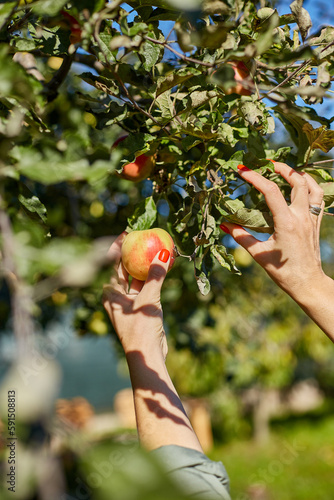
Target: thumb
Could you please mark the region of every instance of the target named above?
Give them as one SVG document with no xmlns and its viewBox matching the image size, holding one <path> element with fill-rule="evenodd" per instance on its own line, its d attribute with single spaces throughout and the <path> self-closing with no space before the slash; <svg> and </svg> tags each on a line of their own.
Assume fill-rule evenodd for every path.
<svg viewBox="0 0 334 500">
<path fill-rule="evenodd" d="M 158 302 L 160 299 L 161 288 L 167 273 L 170 261 L 170 253 L 167 249 L 163 249 L 155 256 L 151 264 L 148 275 L 140 295 L 145 295 L 146 298 L 153 302 L 154 301 Z"/>
<path fill-rule="evenodd" d="M 220 229 L 226 233 L 231 235 L 236 242 L 248 251 L 251 256 L 255 259 L 259 253 L 263 250 L 262 242 L 258 240 L 247 231 L 241 226 L 236 224 L 229 223 L 225 223 L 220 225 Z"/>
</svg>

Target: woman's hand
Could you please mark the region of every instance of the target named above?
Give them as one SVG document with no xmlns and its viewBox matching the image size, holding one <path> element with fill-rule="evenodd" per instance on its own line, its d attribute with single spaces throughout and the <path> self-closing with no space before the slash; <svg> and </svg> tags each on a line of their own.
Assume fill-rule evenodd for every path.
<svg viewBox="0 0 334 500">
<path fill-rule="evenodd" d="M 104 286 L 103 304 L 110 318 L 126 354 L 133 351 L 160 351 L 165 359 L 168 350 L 163 325 L 163 314 L 160 299 L 161 288 L 168 269 L 170 254 L 168 250 L 162 250 L 157 254 L 152 262 L 146 282 L 133 279 L 129 286 L 129 276 L 121 261 L 121 246 L 126 235 L 125 231 L 115 241 L 110 248 L 108 257 L 114 264 L 114 273 L 109 284 Z"/>
<path fill-rule="evenodd" d="M 323 191 L 310 175 L 297 172 L 284 163 L 274 162 L 275 172 L 285 178 L 292 187 L 290 205 L 286 202 L 277 184 L 263 177 L 258 173 L 248 169 L 242 165 L 238 166 L 240 176 L 264 194 L 267 204 L 273 216 L 274 224 L 274 234 L 266 241 L 259 241 L 239 225 L 227 223 L 221 226 L 222 230 L 231 234 L 235 241 L 246 249 L 255 260 L 282 289 L 288 293 L 334 342 L 334 310 L 331 298 L 334 292 L 334 281 L 323 273 L 321 262 L 319 240 L 320 226 L 324 208 Z M 310 211 L 311 205 L 318 212 L 319 216 Z"/>
<path fill-rule="evenodd" d="M 124 349 L 129 369 L 134 398 L 138 434 L 141 444 L 148 449 L 152 450 L 167 445 L 176 445 L 195 449 L 202 452 L 202 448 L 193 430 L 174 386 L 170 378 L 164 361 L 167 354 L 167 345 L 163 325 L 163 315 L 160 300 L 161 288 L 168 269 L 170 254 L 168 250 L 161 250 L 152 261 L 147 280 L 143 282 L 133 278 L 129 287 L 129 276 L 121 261 L 121 245 L 127 233 L 122 233 L 111 246 L 108 257 L 114 264 L 115 272 L 111 279 L 111 283 L 104 286 L 103 303 L 105 308 L 108 313 Z"/>
<path fill-rule="evenodd" d="M 240 175 L 243 179 L 249 182 L 264 195 L 268 206 L 272 213 L 274 222 L 274 234 L 266 241 L 259 241 L 240 226 L 233 224 L 227 223 L 226 227 L 237 243 L 244 247 L 278 285 L 291 295 L 297 292 L 300 287 L 309 286 L 313 281 L 323 276 L 321 264 L 319 241 L 319 234 L 324 205 L 323 200 L 323 191 L 312 177 L 305 173 L 297 172 L 284 163 L 274 162 L 275 172 L 281 175 L 288 181 L 292 188 L 291 195 L 291 204 L 288 205 L 277 185 L 259 174 L 241 165 L 238 167 Z M 310 204 L 320 207 L 321 211 L 318 216 L 309 212 Z"/>
</svg>

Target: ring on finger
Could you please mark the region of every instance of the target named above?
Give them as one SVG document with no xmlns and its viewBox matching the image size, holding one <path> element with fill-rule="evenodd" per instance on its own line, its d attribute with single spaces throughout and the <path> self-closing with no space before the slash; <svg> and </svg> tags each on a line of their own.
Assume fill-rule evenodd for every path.
<svg viewBox="0 0 334 500">
<path fill-rule="evenodd" d="M 310 204 L 309 206 L 309 210 L 311 214 L 318 216 L 319 216 L 322 210 L 322 207 L 319 205 Z"/>
</svg>

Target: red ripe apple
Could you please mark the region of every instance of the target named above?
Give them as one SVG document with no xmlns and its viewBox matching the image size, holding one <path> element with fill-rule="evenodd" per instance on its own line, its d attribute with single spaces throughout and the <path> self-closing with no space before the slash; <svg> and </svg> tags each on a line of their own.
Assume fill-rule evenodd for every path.
<svg viewBox="0 0 334 500">
<path fill-rule="evenodd" d="M 81 40 L 81 31 L 82 33 L 81 27 L 76 18 L 64 10 L 61 10 L 61 14 L 65 19 L 71 31 L 70 40 L 71 43 L 74 44 L 79 43 Z"/>
<path fill-rule="evenodd" d="M 228 63 L 233 67 L 234 73 L 234 77 L 236 85 L 224 91 L 228 95 L 235 93 L 240 95 L 244 95 L 248 96 L 252 94 L 253 84 L 252 78 L 251 78 L 249 69 L 247 67 L 242 61 L 232 61 Z"/>
<path fill-rule="evenodd" d="M 166 248 L 170 253 L 171 257 L 168 271 L 171 269 L 174 263 L 176 255 L 175 246 L 172 238 L 166 231 L 160 228 L 151 229 L 138 231 L 133 231 L 126 236 L 122 244 L 121 254 L 124 267 L 132 277 L 142 281 L 146 280 L 151 263 L 157 253 Z"/>
<path fill-rule="evenodd" d="M 143 180 L 147 178 L 150 174 L 154 166 L 155 161 L 153 156 L 146 156 L 144 153 L 136 158 L 134 162 L 126 164 L 123 168 L 120 175 L 123 179 L 130 180 L 134 182 L 138 182 Z M 114 143 L 113 147 L 116 147 L 120 142 L 124 140 L 127 136 L 123 136 Z"/>
</svg>

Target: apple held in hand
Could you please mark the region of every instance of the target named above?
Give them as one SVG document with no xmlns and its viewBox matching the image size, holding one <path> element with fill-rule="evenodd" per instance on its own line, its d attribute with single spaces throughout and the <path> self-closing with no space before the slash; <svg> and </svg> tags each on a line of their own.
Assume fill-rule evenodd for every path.
<svg viewBox="0 0 334 500">
<path fill-rule="evenodd" d="M 125 268 L 132 277 L 142 281 L 146 280 L 151 263 L 157 253 L 166 248 L 170 253 L 170 259 L 169 270 L 171 269 L 175 261 L 176 253 L 174 242 L 170 235 L 164 230 L 160 228 L 151 229 L 138 231 L 133 231 L 126 236 L 123 242 L 121 251 L 122 261 Z"/>
<path fill-rule="evenodd" d="M 134 182 L 138 182 L 143 180 L 147 178 L 150 174 L 155 164 L 154 156 L 149 156 L 142 154 L 136 158 L 134 162 L 126 164 L 123 168 L 121 173 L 119 174 L 123 179 L 130 180 Z M 120 142 L 124 140 L 127 136 L 123 136 L 114 143 L 113 147 L 116 147 Z"/>
</svg>

